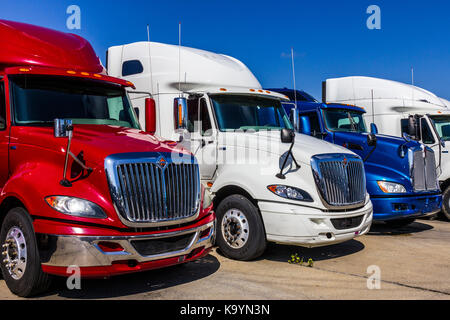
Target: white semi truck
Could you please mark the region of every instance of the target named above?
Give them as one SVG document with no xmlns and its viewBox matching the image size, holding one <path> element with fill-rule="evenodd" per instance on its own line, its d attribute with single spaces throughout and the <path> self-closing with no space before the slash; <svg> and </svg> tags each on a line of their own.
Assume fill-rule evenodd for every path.
<svg viewBox="0 0 450 320">
<path fill-rule="evenodd" d="M 394 81 L 369 77 L 356 76 L 328 79 L 323 84 L 323 101 L 329 103 L 339 103 L 356 105 L 365 109 L 367 121 L 376 123 L 379 133 L 390 135 L 401 136 L 406 134 L 416 140 L 420 141 L 434 150 L 438 167 L 439 180 L 443 194 L 443 200 L 442 215 L 450 221 L 450 157 L 449 152 L 450 144 L 445 142 L 450 140 L 450 102 L 437 96 L 431 92 L 415 86 Z"/>
<path fill-rule="evenodd" d="M 143 128 L 149 124 L 145 122 L 146 102 L 151 94 L 156 104 L 157 122 L 154 129 L 158 135 L 183 142 L 196 156 L 200 164 L 202 181 L 210 190 L 213 197 L 218 223 L 217 243 L 223 253 L 230 258 L 241 260 L 250 260 L 262 254 L 265 249 L 267 241 L 311 247 L 328 245 L 345 241 L 368 232 L 372 222 L 372 205 L 366 190 L 363 162 L 359 157 L 347 149 L 303 135 L 295 134 L 280 102 L 288 97 L 262 89 L 260 83 L 243 63 L 232 57 L 196 49 L 152 42 L 138 42 L 109 48 L 107 54 L 108 73 L 132 82 L 137 89 L 129 94 L 133 105 L 140 115 L 140 121 Z"/>
</svg>

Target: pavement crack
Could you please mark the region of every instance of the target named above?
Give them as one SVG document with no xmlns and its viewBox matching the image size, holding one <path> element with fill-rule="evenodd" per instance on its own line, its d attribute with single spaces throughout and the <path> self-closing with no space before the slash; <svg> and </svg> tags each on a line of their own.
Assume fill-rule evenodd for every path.
<svg viewBox="0 0 450 320">
<path fill-rule="evenodd" d="M 426 288 L 418 286 L 410 285 L 395 281 L 385 280 L 380 279 L 381 282 L 391 284 L 408 288 L 413 289 L 419 290 L 427 292 L 437 293 L 445 295 L 450 296 L 450 293 L 447 292 L 434 289 Z M 315 267 L 312 269 L 315 269 L 327 272 L 339 274 L 352 276 L 361 278 L 366 279 L 369 277 L 361 275 L 357 274 L 338 271 L 325 269 L 319 267 Z"/>
</svg>

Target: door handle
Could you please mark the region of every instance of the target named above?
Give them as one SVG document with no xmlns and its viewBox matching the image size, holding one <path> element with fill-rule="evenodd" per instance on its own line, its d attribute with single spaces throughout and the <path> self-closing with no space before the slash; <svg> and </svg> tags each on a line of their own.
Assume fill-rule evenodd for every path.
<svg viewBox="0 0 450 320">
<path fill-rule="evenodd" d="M 203 138 L 201 141 L 201 146 L 202 148 L 206 146 L 207 144 L 211 144 L 215 142 L 211 140 L 205 141 Z"/>
</svg>

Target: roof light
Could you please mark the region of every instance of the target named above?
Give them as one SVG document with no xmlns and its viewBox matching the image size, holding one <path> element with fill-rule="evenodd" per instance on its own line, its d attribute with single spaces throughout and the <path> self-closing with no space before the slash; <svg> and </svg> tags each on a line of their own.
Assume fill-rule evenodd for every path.
<svg viewBox="0 0 450 320">
<path fill-rule="evenodd" d="M 270 91 L 266 91 L 266 93 L 270 94 L 271 92 Z"/>
<path fill-rule="evenodd" d="M 89 76 L 89 73 L 85 72 L 81 72 L 81 75 L 88 76 Z"/>
<path fill-rule="evenodd" d="M 99 74 L 93 74 L 94 77 L 100 78 L 103 77 Z"/>
<path fill-rule="evenodd" d="M 263 93 L 263 90 L 259 89 L 258 92 Z"/>
<path fill-rule="evenodd" d="M 68 70 L 67 73 L 70 74 L 76 74 L 76 72 L 71 70 Z"/>
<path fill-rule="evenodd" d="M 132 82 L 128 81 L 127 82 L 126 81 L 127 85 L 135 87 L 134 86 L 134 84 Z"/>
<path fill-rule="evenodd" d="M 19 71 L 24 72 L 28 72 L 31 70 L 28 68 L 20 68 Z"/>
<path fill-rule="evenodd" d="M 227 91 L 227 89 L 225 88 L 221 88 L 218 90 L 223 91 Z"/>
<path fill-rule="evenodd" d="M 249 89 L 249 91 L 254 92 L 255 92 L 255 89 Z"/>
</svg>

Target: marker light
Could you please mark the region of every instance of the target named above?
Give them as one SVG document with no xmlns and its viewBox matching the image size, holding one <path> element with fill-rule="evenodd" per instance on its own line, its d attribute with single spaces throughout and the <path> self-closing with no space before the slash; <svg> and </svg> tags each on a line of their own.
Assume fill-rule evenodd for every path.
<svg viewBox="0 0 450 320">
<path fill-rule="evenodd" d="M 99 206 L 94 203 L 87 200 L 82 199 L 73 197 L 63 196 L 50 196 L 45 198 L 45 200 L 49 206 L 58 211 L 64 214 L 80 217 L 91 218 L 106 218 L 107 216 Z"/>
<path fill-rule="evenodd" d="M 383 181 L 377 181 L 377 183 L 381 190 L 385 193 L 406 193 L 406 190 L 404 186 L 400 184 L 391 182 Z"/>
<path fill-rule="evenodd" d="M 306 192 L 298 188 L 281 185 L 271 185 L 267 187 L 270 191 L 278 196 L 288 199 L 293 200 L 312 202 L 313 200 L 311 196 Z"/>
</svg>

